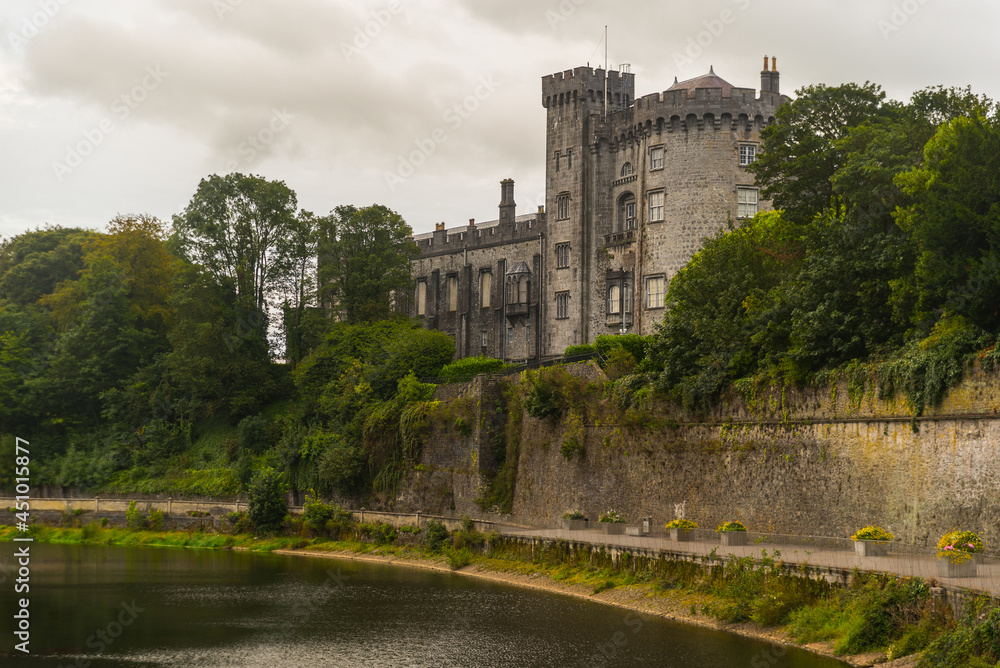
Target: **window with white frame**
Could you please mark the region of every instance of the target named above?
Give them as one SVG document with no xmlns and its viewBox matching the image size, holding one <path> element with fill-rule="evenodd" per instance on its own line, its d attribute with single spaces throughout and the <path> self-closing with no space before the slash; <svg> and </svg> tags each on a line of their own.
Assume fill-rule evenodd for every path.
<svg viewBox="0 0 1000 668">
<path fill-rule="evenodd" d="M 507 330 L 507 340 L 508 344 L 512 344 L 514 340 L 514 331 L 513 327 L 508 327 Z"/>
<path fill-rule="evenodd" d="M 570 264 L 570 244 L 568 243 L 557 244 L 556 249 L 557 269 L 565 268 L 569 268 Z"/>
<path fill-rule="evenodd" d="M 756 157 L 756 145 L 752 144 L 742 144 L 739 146 L 740 156 L 740 166 L 747 166 L 753 163 Z"/>
<path fill-rule="evenodd" d="M 570 197 L 568 193 L 560 194 L 557 198 L 557 220 L 564 220 L 569 218 L 569 207 Z"/>
<path fill-rule="evenodd" d="M 649 222 L 664 221 L 664 207 L 665 195 L 663 190 L 650 192 L 648 195 L 649 207 Z"/>
<path fill-rule="evenodd" d="M 738 188 L 738 218 L 752 218 L 758 211 L 758 193 L 757 189 L 749 188 Z"/>
<path fill-rule="evenodd" d="M 659 170 L 664 168 L 664 147 L 653 147 L 650 151 L 650 170 Z"/>
<path fill-rule="evenodd" d="M 447 281 L 448 311 L 457 311 L 458 305 L 458 280 L 457 276 L 448 276 Z"/>
<path fill-rule="evenodd" d="M 646 308 L 651 309 L 663 308 L 665 296 L 664 290 L 665 284 L 665 280 L 664 276 L 652 276 L 647 278 L 645 283 L 646 299 Z"/>
<path fill-rule="evenodd" d="M 619 199 L 618 224 L 615 231 L 625 231 L 637 228 L 636 213 L 636 197 L 630 193 L 624 193 Z"/>
<path fill-rule="evenodd" d="M 569 316 L 569 292 L 563 292 L 555 294 L 556 308 L 556 319 L 567 319 Z"/>
<path fill-rule="evenodd" d="M 427 280 L 420 280 L 417 282 L 416 293 L 417 316 L 421 316 L 426 315 Z"/>
<path fill-rule="evenodd" d="M 620 173 L 621 177 L 625 177 L 633 175 L 633 167 L 631 162 L 626 162 L 622 167 Z"/>
<path fill-rule="evenodd" d="M 488 330 L 481 330 L 481 347 L 485 349 L 488 347 Z"/>
<path fill-rule="evenodd" d="M 492 274 L 487 271 L 480 272 L 480 284 L 481 308 L 489 308 L 491 304 Z"/>
</svg>

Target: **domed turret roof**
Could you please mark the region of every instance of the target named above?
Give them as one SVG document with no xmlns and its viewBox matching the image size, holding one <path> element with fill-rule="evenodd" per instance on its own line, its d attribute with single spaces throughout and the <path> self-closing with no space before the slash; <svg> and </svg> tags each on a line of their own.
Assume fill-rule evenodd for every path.
<svg viewBox="0 0 1000 668">
<path fill-rule="evenodd" d="M 730 97 L 733 85 L 727 82 L 716 74 L 711 66 L 709 73 L 682 82 L 678 82 L 675 77 L 675 82 L 667 91 L 680 90 L 685 90 L 689 91 L 689 96 L 694 98 L 696 88 L 721 88 L 723 97 Z"/>
</svg>

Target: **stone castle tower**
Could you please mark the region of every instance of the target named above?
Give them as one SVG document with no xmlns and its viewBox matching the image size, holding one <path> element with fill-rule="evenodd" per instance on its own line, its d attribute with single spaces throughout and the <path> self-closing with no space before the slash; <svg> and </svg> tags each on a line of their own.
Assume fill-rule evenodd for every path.
<svg viewBox="0 0 1000 668">
<path fill-rule="evenodd" d="M 529 360 L 557 356 L 569 345 L 591 342 L 599 335 L 629 332 L 649 334 L 662 318 L 664 294 L 670 279 L 701 246 L 703 240 L 731 221 L 740 222 L 767 208 L 746 168 L 759 150 L 761 129 L 774 122 L 775 109 L 789 98 L 781 95 L 776 61 L 765 58 L 759 97 L 753 88 L 736 88 L 711 71 L 702 76 L 675 84 L 667 90 L 635 99 L 633 73 L 580 67 L 542 78 L 542 103 L 546 110 L 546 207 L 537 213 L 516 217 L 512 180 L 501 182 L 500 220 L 451 230 L 441 224 L 436 232 L 414 237 L 423 254 L 413 264 L 418 291 L 410 314 L 424 319 L 427 325 L 454 334 L 459 357 L 482 354 L 510 360 Z"/>
</svg>

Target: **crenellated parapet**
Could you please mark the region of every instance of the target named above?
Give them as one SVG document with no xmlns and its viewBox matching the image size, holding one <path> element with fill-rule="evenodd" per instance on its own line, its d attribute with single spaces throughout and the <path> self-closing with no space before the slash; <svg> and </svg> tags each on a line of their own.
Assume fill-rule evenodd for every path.
<svg viewBox="0 0 1000 668">
<path fill-rule="evenodd" d="M 469 226 L 446 229 L 442 223 L 434 232 L 416 235 L 412 238 L 421 252 L 421 257 L 430 257 L 438 255 L 489 248 L 499 245 L 513 244 L 538 240 L 544 224 L 545 216 L 544 211 L 518 216 L 512 222 L 504 221 L 492 221 L 476 225 L 472 220 Z"/>
<path fill-rule="evenodd" d="M 605 90 L 607 93 L 607 108 L 609 113 L 628 109 L 634 100 L 635 75 L 629 72 L 623 72 L 586 67 L 578 67 L 573 69 L 547 76 L 542 78 L 542 105 L 551 112 L 582 107 L 595 113 L 604 109 Z"/>
</svg>

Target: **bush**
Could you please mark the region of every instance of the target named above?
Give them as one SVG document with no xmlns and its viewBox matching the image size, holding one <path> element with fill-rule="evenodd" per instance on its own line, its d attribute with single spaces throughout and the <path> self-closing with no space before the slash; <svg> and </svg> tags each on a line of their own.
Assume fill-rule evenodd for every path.
<svg viewBox="0 0 1000 668">
<path fill-rule="evenodd" d="M 280 530 L 288 513 L 285 495 L 287 488 L 282 474 L 270 467 L 266 467 L 256 473 L 250 484 L 248 509 L 247 513 L 250 521 L 258 532 L 268 534 L 274 534 Z"/>
<path fill-rule="evenodd" d="M 686 519 L 674 519 L 664 526 L 668 529 L 694 529 L 698 528 L 698 524 L 696 522 Z"/>
<path fill-rule="evenodd" d="M 129 504 L 126 514 L 126 526 L 129 530 L 136 531 L 142 530 L 147 528 L 147 518 L 142 512 L 136 509 L 136 503 L 133 499 Z"/>
<path fill-rule="evenodd" d="M 156 509 L 149 510 L 148 519 L 148 525 L 151 530 L 156 531 L 162 530 L 164 523 L 164 514 L 162 510 Z"/>
<path fill-rule="evenodd" d="M 377 545 L 385 545 L 394 543 L 398 537 L 398 531 L 391 525 L 383 523 L 364 523 L 357 526 L 361 540 L 369 541 Z"/>
<path fill-rule="evenodd" d="M 444 544 L 448 539 L 449 533 L 446 527 L 441 523 L 436 520 L 429 520 L 425 527 L 425 534 L 424 543 L 427 550 L 434 553 L 440 552 Z"/>
<path fill-rule="evenodd" d="M 444 366 L 440 373 L 440 377 L 447 382 L 461 382 L 480 374 L 489 374 L 498 372 L 507 367 L 501 359 L 489 358 L 481 355 L 477 357 L 469 357 L 454 361 Z"/>
<path fill-rule="evenodd" d="M 225 517 L 231 528 L 231 532 L 235 534 L 248 534 L 253 533 L 254 528 L 249 518 L 245 512 L 233 512 L 226 515 Z"/>
<path fill-rule="evenodd" d="M 589 344 L 582 344 L 578 345 L 571 345 L 566 348 L 563 354 L 563 358 L 571 358 L 591 354 L 591 355 L 597 352 L 597 348 L 593 345 Z"/>
<path fill-rule="evenodd" d="M 271 421 L 263 415 L 257 415 L 244 418 L 239 423 L 237 429 L 237 446 L 239 451 L 260 454 L 264 452 L 270 444 L 271 428 Z"/>
<path fill-rule="evenodd" d="M 302 521 L 304 527 L 316 535 L 324 535 L 331 538 L 336 539 L 348 531 L 353 521 L 352 512 L 344 510 L 335 504 L 326 504 L 312 496 L 307 494 L 304 506 Z"/>
<path fill-rule="evenodd" d="M 855 541 L 865 540 L 892 541 L 894 538 L 893 534 L 882 528 L 874 525 L 870 525 L 859 530 L 850 538 Z"/>
<path fill-rule="evenodd" d="M 472 563 L 474 557 L 470 550 L 463 548 L 452 548 L 444 545 L 443 552 L 449 565 L 452 570 L 457 570 Z"/>
<path fill-rule="evenodd" d="M 742 523 L 738 521 L 731 521 L 720 524 L 716 531 L 719 532 L 746 532 L 747 530 L 746 526 Z"/>
</svg>

